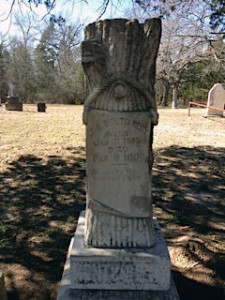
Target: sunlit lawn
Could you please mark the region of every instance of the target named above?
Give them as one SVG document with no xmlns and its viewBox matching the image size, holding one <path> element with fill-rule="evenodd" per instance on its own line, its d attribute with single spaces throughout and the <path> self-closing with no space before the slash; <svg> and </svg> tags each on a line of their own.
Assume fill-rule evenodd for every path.
<svg viewBox="0 0 225 300">
<path fill-rule="evenodd" d="M 46 113 L 38 113 L 35 105 L 24 105 L 24 112 L 6 112 L 4 106 L 0 107 L 0 243 L 0 267 L 5 273 L 9 300 L 21 299 L 44 300 L 55 299 L 70 239 L 74 233 L 80 211 L 85 208 L 85 128 L 82 122 L 82 106 L 48 105 Z M 225 260 L 224 189 L 225 175 L 224 171 L 225 151 L 225 118 L 203 118 L 204 109 L 193 109 L 189 118 L 186 109 L 172 110 L 159 110 L 160 117 L 159 124 L 155 129 L 154 143 L 155 159 L 153 170 L 153 192 L 154 208 L 163 229 L 170 251 L 175 280 L 182 299 L 213 299 L 220 300 L 223 292 Z"/>
</svg>

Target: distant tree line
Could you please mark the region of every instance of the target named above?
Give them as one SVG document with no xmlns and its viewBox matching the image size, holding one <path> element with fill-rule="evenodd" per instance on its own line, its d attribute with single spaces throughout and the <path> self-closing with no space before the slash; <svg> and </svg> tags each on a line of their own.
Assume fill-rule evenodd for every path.
<svg viewBox="0 0 225 300">
<path fill-rule="evenodd" d="M 206 103 L 208 92 L 215 83 L 225 81 L 225 34 L 220 31 L 224 29 L 224 14 L 213 23 L 209 24 L 209 17 L 212 7 L 212 1 L 202 0 L 189 0 L 185 1 L 177 0 L 143 0 L 139 1 L 134 1 L 139 3 L 125 13 L 130 17 L 133 17 L 143 21 L 148 17 L 161 17 L 163 26 L 161 42 L 158 55 L 156 74 L 156 98 L 158 105 L 165 106 L 172 106 L 172 108 L 187 106 L 189 101 L 196 101 Z M 219 12 L 219 7 L 223 11 L 222 2 L 220 7 L 218 1 L 213 1 L 214 5 L 214 10 L 217 6 Z"/>
<path fill-rule="evenodd" d="M 130 9 L 124 12 L 124 17 L 138 18 L 141 22 L 150 17 L 161 17 L 163 21 L 163 30 L 157 63 L 156 86 L 156 98 L 158 105 L 165 106 L 172 105 L 173 108 L 186 106 L 189 101 L 207 102 L 207 94 L 213 84 L 225 81 L 225 48 L 224 1 L 196 0 L 143 0 L 139 1 L 133 0 Z M 2 38 L 0 45 L 0 95 L 3 100 L 7 97 L 9 80 L 14 80 L 17 84 L 17 92 L 23 102 L 33 103 L 43 101 L 49 103 L 63 103 L 80 104 L 84 102 L 85 94 L 85 79 L 81 64 L 80 45 L 81 40 L 80 33 L 83 29 L 81 25 L 68 25 L 66 20 L 61 17 L 56 18 L 51 12 L 52 8 L 56 5 L 58 0 L 50 1 L 33 0 L 28 2 L 38 5 L 46 5 L 49 10 L 49 18 L 45 18 L 45 26 L 39 30 L 41 34 L 35 34 L 33 19 L 30 12 L 24 17 L 15 16 L 17 27 L 23 36 L 10 38 Z M 102 14 L 110 3 L 119 4 L 124 0 L 102 0 Z M 209 15 L 211 20 L 209 25 Z M 73 0 L 69 0 L 72 4 Z"/>
<path fill-rule="evenodd" d="M 84 102 L 84 88 L 85 82 L 84 75 L 81 64 L 80 47 L 80 36 L 81 26 L 69 25 L 63 24 L 59 25 L 52 20 L 48 21 L 40 36 L 39 40 L 36 40 L 35 31 L 31 30 L 33 25 L 29 17 L 21 21 L 18 16 L 17 23 L 18 28 L 22 33 L 22 37 L 13 37 L 9 39 L 2 39 L 0 46 L 0 96 L 3 101 L 9 93 L 9 85 L 12 80 L 16 83 L 16 93 L 24 103 L 34 103 L 43 101 L 49 103 L 80 104 Z"/>
</svg>

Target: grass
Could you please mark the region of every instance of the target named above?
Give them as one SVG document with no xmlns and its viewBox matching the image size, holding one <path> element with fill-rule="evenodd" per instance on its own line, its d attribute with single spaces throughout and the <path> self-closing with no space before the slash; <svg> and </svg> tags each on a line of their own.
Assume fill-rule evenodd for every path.
<svg viewBox="0 0 225 300">
<path fill-rule="evenodd" d="M 37 113 L 35 105 L 24 105 L 24 112 L 7 112 L 0 106 L 0 267 L 5 274 L 9 300 L 25 299 L 40 300 L 56 299 L 57 291 L 63 268 L 70 239 L 74 233 L 80 211 L 85 208 L 85 128 L 82 122 L 82 106 L 48 105 L 46 113 Z M 192 299 L 208 299 L 221 300 L 223 296 L 225 257 L 224 187 L 225 177 L 224 167 L 225 155 L 225 118 L 202 118 L 204 109 L 192 109 L 191 117 L 187 117 L 187 109 L 172 110 L 159 110 L 160 120 L 154 134 L 154 145 L 155 159 L 153 169 L 153 190 L 154 208 L 163 230 L 170 252 L 174 276 L 181 300 Z"/>
</svg>

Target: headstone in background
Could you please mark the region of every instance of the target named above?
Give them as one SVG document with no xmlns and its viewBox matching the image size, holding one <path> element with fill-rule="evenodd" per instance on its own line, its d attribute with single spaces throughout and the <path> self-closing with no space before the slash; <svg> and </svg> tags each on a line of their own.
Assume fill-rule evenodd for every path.
<svg viewBox="0 0 225 300">
<path fill-rule="evenodd" d="M 150 299 L 154 300 L 179 299 L 175 287 L 170 285 L 170 261 L 168 251 L 157 220 L 153 218 L 151 190 L 151 183 L 153 156 L 152 150 L 153 130 L 158 120 L 154 91 L 156 59 L 161 35 L 161 19 L 154 19 L 146 20 L 144 24 L 139 24 L 137 20 L 115 19 L 95 22 L 87 26 L 85 32 L 85 40 L 82 44 L 82 63 L 87 79 L 88 96 L 84 105 L 83 121 L 86 125 L 87 194 L 86 216 L 80 216 L 75 236 L 70 246 L 66 265 L 57 300 L 87 299 L 91 300 L 96 299 Z"/>
<path fill-rule="evenodd" d="M 208 100 L 207 105 L 213 107 L 225 110 L 225 88 L 222 84 L 218 83 L 216 83 L 211 89 L 208 94 Z M 207 107 L 206 112 L 206 116 L 214 115 L 219 116 L 223 116 L 223 111 L 221 111 L 210 108 Z"/>
<path fill-rule="evenodd" d="M 8 96 L 7 98 L 7 102 L 5 103 L 5 107 L 7 111 L 23 111 L 23 103 L 21 102 L 20 101 L 19 97 L 15 96 Z"/>
<path fill-rule="evenodd" d="M 46 103 L 42 102 L 38 102 L 40 103 L 37 103 L 37 111 L 40 112 L 46 112 Z"/>
</svg>

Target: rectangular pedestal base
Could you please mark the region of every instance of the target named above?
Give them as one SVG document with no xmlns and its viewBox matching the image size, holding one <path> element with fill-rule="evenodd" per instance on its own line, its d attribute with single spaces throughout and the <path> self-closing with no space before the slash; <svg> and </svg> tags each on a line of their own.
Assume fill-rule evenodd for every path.
<svg viewBox="0 0 225 300">
<path fill-rule="evenodd" d="M 170 260 L 168 250 L 156 218 L 154 218 L 155 246 L 148 248 L 124 248 L 120 249 L 85 247 L 84 244 L 84 237 L 85 217 L 83 212 L 80 216 L 74 240 L 71 248 L 70 257 L 71 272 L 70 276 L 71 282 L 71 287 L 75 289 L 94 289 L 117 290 L 165 290 L 169 289 L 170 283 Z"/>
<path fill-rule="evenodd" d="M 179 300 L 176 289 L 173 283 L 171 285 L 170 270 L 170 264 L 168 251 L 160 229 L 156 219 L 155 221 L 156 245 L 149 249 L 106 249 L 88 248 L 83 246 L 84 234 L 84 213 L 80 217 L 75 236 L 71 241 L 57 300 L 70 300 L 74 299 L 97 300 L 105 299 L 112 300 L 112 299 L 119 300 L 145 299 L 160 300 Z"/>
<path fill-rule="evenodd" d="M 5 106 L 6 110 L 9 111 L 23 111 L 23 104 L 20 102 L 16 103 L 6 103 Z"/>
</svg>

